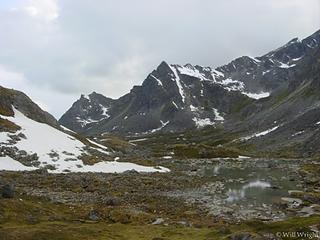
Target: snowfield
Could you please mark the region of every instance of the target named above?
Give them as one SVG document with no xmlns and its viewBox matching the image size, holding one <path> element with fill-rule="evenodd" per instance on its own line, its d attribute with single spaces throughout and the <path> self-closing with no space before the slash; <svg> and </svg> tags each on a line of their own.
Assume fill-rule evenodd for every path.
<svg viewBox="0 0 320 240">
<path fill-rule="evenodd" d="M 195 117 L 191 120 L 193 120 L 197 128 L 201 128 L 207 126 L 213 125 L 216 123 L 210 120 L 212 119 L 206 118 L 202 119 L 197 117 Z"/>
<path fill-rule="evenodd" d="M 241 92 L 245 95 L 246 95 L 251 98 L 259 100 L 258 99 L 266 98 L 270 96 L 270 93 L 268 92 L 252 93 L 246 92 Z"/>
<path fill-rule="evenodd" d="M 264 136 L 278 129 L 279 127 L 280 126 L 276 126 L 274 127 L 261 132 L 253 134 L 249 136 L 241 138 L 240 140 L 244 141 L 249 140 L 253 138 L 260 137 L 260 136 Z"/>
<path fill-rule="evenodd" d="M 113 172 L 120 173 L 129 170 L 134 170 L 142 172 L 166 172 L 170 170 L 168 169 L 160 167 L 158 168 L 141 166 L 133 163 L 117 162 L 100 162 L 93 165 L 85 165 L 79 157 L 84 154 L 88 154 L 85 149 L 86 145 L 72 136 L 65 133 L 46 124 L 37 122 L 27 117 L 17 110 L 13 108 L 14 112 L 14 117 L 1 116 L 1 117 L 10 121 L 21 127 L 19 131 L 14 134 L 15 135 L 21 133 L 27 138 L 23 138 L 13 145 L 20 150 L 23 150 L 30 154 L 36 153 L 39 158 L 40 168 L 48 165 L 52 165 L 57 169 L 49 171 L 53 173 L 60 173 L 68 171 L 73 172 L 104 172 L 109 173 Z M 28 167 L 8 157 L 0 157 L 0 170 L 22 171 L 23 170 L 35 170 L 35 168 Z M 3 145 L 14 146 L 9 143 L 10 137 L 10 133 L 0 133 L 0 144 Z M 106 147 L 90 140 L 91 144 L 95 145 L 94 149 L 98 150 L 105 154 L 109 154 Z"/>
<path fill-rule="evenodd" d="M 34 167 L 29 167 L 24 165 L 17 161 L 9 157 L 0 157 L 0 170 L 15 171 L 30 171 L 38 169 Z"/>
</svg>

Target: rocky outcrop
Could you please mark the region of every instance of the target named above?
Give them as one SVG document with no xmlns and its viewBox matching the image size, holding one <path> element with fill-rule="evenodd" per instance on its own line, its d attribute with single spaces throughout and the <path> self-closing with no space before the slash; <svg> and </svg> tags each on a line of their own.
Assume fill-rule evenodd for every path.
<svg viewBox="0 0 320 240">
<path fill-rule="evenodd" d="M 59 127 L 59 124 L 55 118 L 50 114 L 44 111 L 26 95 L 22 92 L 16 90 L 5 88 L 0 85 L 0 115 L 9 116 L 13 116 L 14 112 L 12 107 L 14 107 L 24 114 L 26 116 L 38 122 L 45 123 L 51 126 L 55 127 Z"/>
</svg>

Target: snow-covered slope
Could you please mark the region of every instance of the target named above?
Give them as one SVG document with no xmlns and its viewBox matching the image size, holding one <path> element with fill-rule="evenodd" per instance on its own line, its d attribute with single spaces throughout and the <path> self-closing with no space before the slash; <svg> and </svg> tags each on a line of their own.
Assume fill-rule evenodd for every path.
<svg viewBox="0 0 320 240">
<path fill-rule="evenodd" d="M 108 155 L 109 153 L 107 147 L 90 140 L 91 146 L 87 146 L 83 143 L 72 136 L 46 124 L 37 122 L 29 118 L 13 107 L 14 116 L 10 117 L 0 115 L 1 118 L 9 121 L 22 128 L 15 133 L 0 132 L 0 144 L 2 151 L 0 155 L 0 170 L 32 170 L 39 168 L 49 167 L 50 171 L 54 173 L 69 172 L 121 172 L 134 169 L 134 170 L 144 172 L 164 172 L 169 169 L 161 168 L 146 167 L 131 163 L 113 162 L 107 162 L 103 161 L 90 166 L 83 163 L 80 157 L 91 154 L 87 150 L 91 148 Z M 16 158 L 21 160 L 24 157 L 32 156 L 31 159 L 33 166 L 26 166 L 9 156 L 4 156 L 8 149 L 12 149 Z"/>
</svg>

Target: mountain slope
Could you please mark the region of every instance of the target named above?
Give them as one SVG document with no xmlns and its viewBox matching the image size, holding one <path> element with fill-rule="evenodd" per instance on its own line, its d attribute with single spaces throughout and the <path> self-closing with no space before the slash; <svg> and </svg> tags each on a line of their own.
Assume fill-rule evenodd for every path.
<svg viewBox="0 0 320 240">
<path fill-rule="evenodd" d="M 73 130 L 79 132 L 84 128 L 87 128 L 94 124 L 98 123 L 110 117 L 108 113 L 109 110 L 114 101 L 112 99 L 104 97 L 103 95 L 94 92 L 88 96 L 81 95 L 80 99 L 74 103 L 72 107 L 61 117 L 60 122 L 64 125 Z"/>
<path fill-rule="evenodd" d="M 49 114 L 43 111 L 29 98 L 23 93 L 13 90 L 1 87 L 1 93 L 0 104 L 1 108 L 0 119 L 0 170 L 25 170 L 46 169 L 53 173 L 70 172 L 121 172 L 133 169 L 144 172 L 167 171 L 169 169 L 161 168 L 146 167 L 131 163 L 119 162 L 113 161 L 114 152 L 106 146 L 89 139 L 83 138 L 69 130 L 62 130 L 55 119 Z"/>
<path fill-rule="evenodd" d="M 0 86 L 0 114 L 6 116 L 13 116 L 14 112 L 12 106 L 17 109 L 19 109 L 22 113 L 30 118 L 34 119 L 36 121 L 47 124 L 54 127 L 59 127 L 59 123 L 57 121 L 53 116 L 48 113 L 44 111 L 36 104 L 26 95 L 22 92 L 11 89 L 3 88 L 5 87 Z"/>
<path fill-rule="evenodd" d="M 280 155 L 286 148 L 298 155 L 306 157 L 320 155 L 320 105 L 320 48 L 315 48 L 306 55 L 301 63 L 301 68 L 293 73 L 288 88 L 275 93 L 273 98 L 267 99 L 264 103 L 259 106 L 254 106 L 260 111 L 255 111 L 246 119 L 245 123 L 239 123 L 234 129 L 234 131 L 242 131 L 246 133 L 264 129 L 271 129 L 277 127 L 275 130 L 264 136 L 257 138 L 247 139 L 247 144 L 255 144 L 260 151 L 278 151 Z"/>
</svg>

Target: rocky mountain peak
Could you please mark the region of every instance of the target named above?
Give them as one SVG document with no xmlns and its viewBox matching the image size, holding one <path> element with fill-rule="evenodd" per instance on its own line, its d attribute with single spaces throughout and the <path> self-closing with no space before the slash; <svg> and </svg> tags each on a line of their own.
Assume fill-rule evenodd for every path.
<svg viewBox="0 0 320 240">
<path fill-rule="evenodd" d="M 170 70 L 170 66 L 166 61 L 162 61 L 159 65 L 156 70 L 161 73 L 165 72 L 169 72 Z"/>
<path fill-rule="evenodd" d="M 234 106 L 241 102 L 249 102 L 268 97 L 274 93 L 286 89 L 290 86 L 298 86 L 300 81 L 293 83 L 294 76 L 307 64 L 306 59 L 312 57 L 310 52 L 318 42 L 319 32 L 301 41 L 295 38 L 283 46 L 260 57 L 242 56 L 223 66 L 217 68 L 205 67 L 188 63 L 184 65 L 170 64 L 164 61 L 146 77 L 141 86 L 134 86 L 128 94 L 116 100 L 108 99 L 96 93 L 87 97 L 90 101 L 84 103 L 81 109 L 75 105 L 59 121 L 74 130 L 88 133 L 115 132 L 129 134 L 152 132 L 161 130 L 172 131 L 178 131 L 194 127 L 200 127 L 209 125 L 214 126 L 221 123 L 216 119 L 221 119 L 225 122 L 232 121 Z M 108 118 L 102 112 L 102 108 L 107 109 Z M 73 125 L 78 122 L 77 128 Z"/>
</svg>

